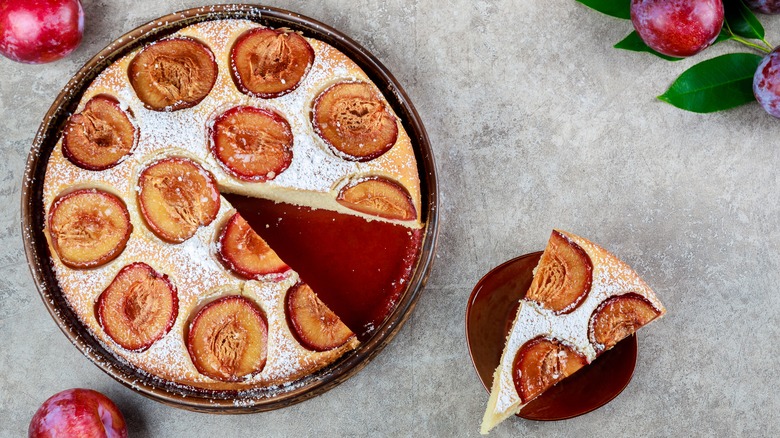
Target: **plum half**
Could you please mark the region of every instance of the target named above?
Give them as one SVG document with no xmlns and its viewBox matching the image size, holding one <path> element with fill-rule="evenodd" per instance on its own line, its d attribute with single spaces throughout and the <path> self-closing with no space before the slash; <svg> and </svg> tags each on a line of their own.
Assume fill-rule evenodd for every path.
<svg viewBox="0 0 780 438">
<path fill-rule="evenodd" d="M 411 220 L 416 218 L 416 211 L 411 197 L 407 190 L 398 183 L 383 177 L 373 176 L 359 179 L 348 184 L 341 189 L 337 197 L 337 201 L 346 207 L 363 213 L 388 219 L 401 220 Z"/>
<path fill-rule="evenodd" d="M 139 352 L 144 351 L 170 331 L 178 315 L 178 300 L 177 291 L 166 275 L 161 275 L 148 265 L 140 261 L 122 268 L 110 284 L 101 294 L 96 303 L 96 315 L 99 323 L 109 337 L 126 350 Z"/>
<path fill-rule="evenodd" d="M 191 160 L 179 157 L 171 157 L 157 161 L 142 171 L 139 180 L 139 202 L 141 213 L 150 229 L 163 240 L 170 243 L 180 243 L 192 237 L 200 226 L 207 226 L 215 219 L 220 207 L 220 196 L 213 175 Z"/>
<path fill-rule="evenodd" d="M 326 351 L 343 345 L 356 335 L 319 299 L 311 288 L 306 283 L 297 283 L 288 290 L 286 300 L 287 318 L 293 332 L 304 347 L 316 351 Z"/>
<path fill-rule="evenodd" d="M 223 297 L 204 306 L 192 320 L 186 338 L 188 350 L 194 366 L 201 373 L 216 380 L 229 381 L 237 381 L 262 371 L 266 363 L 268 338 L 268 327 L 265 316 L 257 304 L 245 297 L 237 295 Z"/>
<path fill-rule="evenodd" d="M 268 245 L 249 225 L 239 213 L 235 213 L 227 222 L 220 236 L 218 253 L 225 266 L 238 275 L 247 279 L 261 279 L 276 273 L 281 280 L 289 268 Z"/>
<path fill-rule="evenodd" d="M 311 45 L 300 35 L 294 32 L 264 28 L 255 28 L 247 31 L 237 38 L 230 52 L 231 73 L 235 84 L 241 92 L 258 98 L 275 98 L 289 93 L 297 88 L 313 63 L 315 55 Z"/>
<path fill-rule="evenodd" d="M 249 106 L 237 106 L 226 111 L 216 119 L 210 131 L 212 152 L 225 169 L 237 178 L 248 181 L 265 181 L 273 179 L 289 167 L 293 157 L 293 135 L 289 124 L 283 117 L 272 111 Z"/>
<path fill-rule="evenodd" d="M 64 265 L 75 269 L 94 268 L 105 264 L 119 256 L 124 249 L 133 229 L 128 211 L 123 201 L 116 196 L 107 192 L 95 189 L 80 189 L 58 197 L 51 205 L 48 223 L 53 248 Z"/>
<path fill-rule="evenodd" d="M 116 165 L 129 154 L 135 143 L 138 133 L 126 112 L 122 110 L 117 99 L 109 95 L 101 94 L 93 97 L 88 101 L 82 111 L 70 117 L 64 131 L 62 146 L 63 155 L 75 165 L 84 169 L 98 171 L 107 169 Z"/>
<path fill-rule="evenodd" d="M 611 348 L 623 339 L 636 332 L 640 328 L 660 316 L 661 312 L 652 305 L 647 299 L 636 293 L 630 292 L 622 295 L 610 297 L 600 304 L 591 316 L 589 324 L 589 334 L 596 351 L 600 353 Z"/>
<path fill-rule="evenodd" d="M 148 109 L 159 111 L 173 111 L 194 106 L 201 102 L 210 92 L 216 81 L 218 70 L 214 56 L 210 49 L 203 44 L 193 39 L 185 37 L 177 37 L 157 41 L 143 48 L 131 61 L 127 70 L 129 80 L 138 97 Z"/>
<path fill-rule="evenodd" d="M 524 404 L 529 402 L 563 379 L 569 376 L 587 364 L 587 358 L 570 346 L 558 340 L 545 337 L 538 337 L 526 342 L 517 352 L 513 365 L 513 378 L 517 393 Z"/>
<path fill-rule="evenodd" d="M 570 313 L 579 306 L 588 294 L 591 288 L 593 266 L 589 256 L 577 243 L 557 231 L 553 231 L 547 246 L 540 260 L 526 298 L 539 304 L 557 314 Z"/>
<path fill-rule="evenodd" d="M 362 82 L 342 82 L 329 87 L 316 98 L 313 107 L 312 120 L 314 131 L 339 155 L 351 161 L 367 161 L 377 158 L 391 149 L 398 139 L 397 121 L 380 93 L 372 85 Z"/>
</svg>

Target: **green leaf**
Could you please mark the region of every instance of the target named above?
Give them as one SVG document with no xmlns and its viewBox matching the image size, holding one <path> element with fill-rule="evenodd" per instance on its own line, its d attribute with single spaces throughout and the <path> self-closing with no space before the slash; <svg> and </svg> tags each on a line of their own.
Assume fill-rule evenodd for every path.
<svg viewBox="0 0 780 438">
<path fill-rule="evenodd" d="M 732 36 L 732 35 L 728 33 L 725 29 L 722 29 L 715 41 L 712 43 L 712 47 L 713 46 L 723 41 L 731 40 Z"/>
<path fill-rule="evenodd" d="M 576 1 L 604 14 L 623 19 L 630 19 L 630 8 L 631 0 L 576 0 Z"/>
<path fill-rule="evenodd" d="M 638 52 L 647 52 L 666 60 L 671 61 L 679 61 L 681 58 L 672 57 L 659 53 L 647 46 L 636 31 L 632 31 L 628 36 L 613 46 L 614 48 Z"/>
<path fill-rule="evenodd" d="M 765 35 L 765 30 L 752 11 L 746 6 L 742 0 L 724 0 L 725 17 L 725 21 L 728 27 L 734 34 L 746 38 L 762 40 Z"/>
<path fill-rule="evenodd" d="M 753 76 L 762 57 L 754 54 L 746 53 L 731 53 L 707 60 L 695 65 L 682 73 L 665 93 L 657 98 L 679 108 L 698 113 L 706 113 L 724 110 L 748 103 L 754 100 L 752 88 Z"/>
</svg>

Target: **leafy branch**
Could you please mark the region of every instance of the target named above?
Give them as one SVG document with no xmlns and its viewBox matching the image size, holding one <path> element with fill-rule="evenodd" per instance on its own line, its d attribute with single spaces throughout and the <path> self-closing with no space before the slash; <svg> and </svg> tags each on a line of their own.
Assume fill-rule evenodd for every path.
<svg viewBox="0 0 780 438">
<path fill-rule="evenodd" d="M 753 76 L 762 56 L 746 53 L 731 53 L 701 62 L 683 72 L 665 93 L 657 97 L 661 100 L 684 110 L 705 113 L 729 109 L 755 100 L 752 89 Z M 755 50 L 763 55 L 772 52 L 773 47 L 766 39 L 764 27 L 742 0 L 724 0 L 724 22 L 722 30 L 712 45 L 727 41 L 733 41 Z M 631 0 L 575 0 L 583 5 L 612 17 L 630 20 Z M 636 31 L 632 31 L 622 40 L 613 46 L 618 49 L 648 53 L 668 61 L 677 61 L 681 59 L 659 53 L 647 46 Z"/>
</svg>

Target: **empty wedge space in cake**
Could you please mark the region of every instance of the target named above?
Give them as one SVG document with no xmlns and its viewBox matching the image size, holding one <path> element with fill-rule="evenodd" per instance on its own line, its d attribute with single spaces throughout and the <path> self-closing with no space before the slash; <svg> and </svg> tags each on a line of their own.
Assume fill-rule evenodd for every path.
<svg viewBox="0 0 780 438">
<path fill-rule="evenodd" d="M 486 434 L 506 418 L 520 413 L 521 409 L 546 391 L 595 360 L 622 340 L 665 313 L 665 309 L 655 294 L 630 267 L 602 248 L 583 238 L 570 233 L 554 230 L 537 266 L 529 290 L 521 299 L 498 366 L 495 371 L 490 396 L 481 427 L 481 433 Z"/>
</svg>

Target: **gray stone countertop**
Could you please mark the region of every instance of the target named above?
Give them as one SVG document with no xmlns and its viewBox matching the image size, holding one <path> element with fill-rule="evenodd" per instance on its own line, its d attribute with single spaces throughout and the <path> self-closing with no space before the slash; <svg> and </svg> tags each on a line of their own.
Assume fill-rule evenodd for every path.
<svg viewBox="0 0 780 438">
<path fill-rule="evenodd" d="M 543 249 L 552 227 L 573 231 L 599 243 L 633 266 L 668 306 L 668 316 L 639 333 L 639 358 L 632 382 L 617 399 L 590 414 L 568 421 L 538 422 L 509 419 L 492 436 L 776 436 L 780 434 L 780 398 L 775 377 L 780 369 L 780 172 L 779 123 L 754 104 L 704 116 L 678 110 L 656 99 L 685 68 L 716 54 L 746 50 L 736 43 L 726 42 L 693 59 L 670 64 L 649 55 L 612 49 L 632 28 L 629 22 L 606 17 L 573 1 L 403 1 L 272 1 L 268 4 L 296 11 L 334 26 L 362 44 L 387 65 L 407 91 L 425 123 L 437 158 L 442 197 L 440 239 L 433 273 L 415 311 L 394 341 L 360 373 L 322 396 L 280 411 L 240 416 L 198 414 L 165 406 L 130 391 L 102 372 L 71 345 L 48 314 L 34 286 L 23 251 L 19 204 L 24 163 L 37 127 L 59 90 L 93 54 L 126 31 L 166 13 L 202 5 L 196 1 L 85 0 L 86 32 L 82 46 L 68 58 L 45 66 L 22 65 L 0 58 L 0 205 L 0 436 L 23 436 L 35 409 L 54 392 L 73 387 L 89 387 L 105 393 L 119 404 L 129 423 L 131 437 L 338 436 L 476 436 L 487 397 L 471 365 L 464 336 L 464 313 L 468 296 L 478 279 L 493 267 L 517 255 Z M 769 41 L 780 42 L 780 20 L 763 16 Z"/>
</svg>

